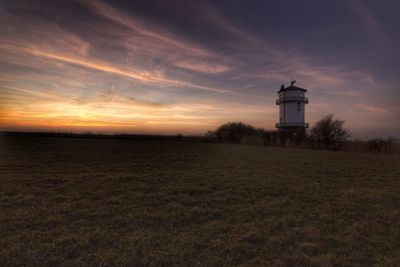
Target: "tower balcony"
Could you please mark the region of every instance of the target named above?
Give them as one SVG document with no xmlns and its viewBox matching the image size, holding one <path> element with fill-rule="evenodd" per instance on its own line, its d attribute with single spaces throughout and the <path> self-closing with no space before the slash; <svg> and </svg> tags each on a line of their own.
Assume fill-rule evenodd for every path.
<svg viewBox="0 0 400 267">
<path fill-rule="evenodd" d="M 309 126 L 309 124 L 304 122 L 284 122 L 280 123 L 276 123 L 275 127 L 278 128 L 308 128 Z"/>
<path fill-rule="evenodd" d="M 276 100 L 276 105 L 278 105 L 282 103 L 295 102 L 304 102 L 306 105 L 309 102 L 307 97 L 295 96 L 287 96 L 285 97 L 281 97 Z"/>
</svg>

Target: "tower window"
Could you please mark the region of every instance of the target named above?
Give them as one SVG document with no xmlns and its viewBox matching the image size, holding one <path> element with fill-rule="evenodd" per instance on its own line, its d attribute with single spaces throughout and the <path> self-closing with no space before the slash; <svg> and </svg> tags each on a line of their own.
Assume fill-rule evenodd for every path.
<svg viewBox="0 0 400 267">
<path fill-rule="evenodd" d="M 297 102 L 297 110 L 300 111 L 301 109 L 300 102 Z"/>
</svg>

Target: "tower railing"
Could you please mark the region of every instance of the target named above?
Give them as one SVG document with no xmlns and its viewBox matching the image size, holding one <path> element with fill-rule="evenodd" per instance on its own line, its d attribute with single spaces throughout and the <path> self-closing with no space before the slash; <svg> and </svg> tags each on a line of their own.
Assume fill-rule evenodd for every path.
<svg viewBox="0 0 400 267">
<path fill-rule="evenodd" d="M 306 105 L 309 102 L 307 97 L 293 96 L 284 96 L 286 97 L 281 97 L 276 100 L 276 104 L 279 105 L 280 103 L 295 102 L 304 102 Z"/>
</svg>

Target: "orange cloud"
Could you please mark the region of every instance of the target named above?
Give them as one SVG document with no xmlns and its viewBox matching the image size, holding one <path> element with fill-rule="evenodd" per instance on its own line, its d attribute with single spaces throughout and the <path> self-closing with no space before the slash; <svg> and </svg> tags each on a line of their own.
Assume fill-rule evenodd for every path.
<svg viewBox="0 0 400 267">
<path fill-rule="evenodd" d="M 177 61 L 173 63 L 176 66 L 187 69 L 204 73 L 213 74 L 222 72 L 226 71 L 230 68 L 229 67 L 221 65 L 216 64 L 212 64 L 202 61 L 204 62 L 197 60 L 180 60 L 182 61 Z"/>
<path fill-rule="evenodd" d="M 147 83 L 163 87 L 166 86 L 170 86 L 184 88 L 190 88 L 219 93 L 234 93 L 227 90 L 223 89 L 199 85 L 184 81 L 173 80 L 162 77 L 156 72 L 150 72 L 127 69 L 110 65 L 105 62 L 88 58 L 81 58 L 45 51 L 32 47 L 20 47 L 4 44 L 0 44 L 0 48 L 16 54 L 25 53 L 38 57 L 40 57 L 77 65 L 88 68 L 118 75 L 137 80 L 141 82 Z"/>
</svg>

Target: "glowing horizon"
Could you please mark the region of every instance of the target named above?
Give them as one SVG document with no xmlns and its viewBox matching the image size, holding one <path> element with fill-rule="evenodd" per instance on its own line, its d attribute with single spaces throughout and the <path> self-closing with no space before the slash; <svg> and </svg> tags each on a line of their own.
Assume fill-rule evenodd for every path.
<svg viewBox="0 0 400 267">
<path fill-rule="evenodd" d="M 247 6 L 239 1 L 235 6 L 224 3 L 175 1 L 171 3 L 156 0 L 138 4 L 115 1 L 73 1 L 60 4 L 35 1 L 4 1 L 0 6 L 1 21 L 0 30 L 0 130 L 28 130 L 128 133 L 201 134 L 229 121 L 241 121 L 267 129 L 273 129 L 278 116 L 278 108 L 275 104 L 276 92 L 281 84 L 296 78 L 299 86 L 307 89 L 310 102 L 307 106 L 306 119 L 311 125 L 325 114 L 333 113 L 338 118 L 346 121 L 345 126 L 357 135 L 386 136 L 400 136 L 400 114 L 398 78 L 394 70 L 400 68 L 397 58 L 400 41 L 398 30 L 391 19 L 396 13 L 380 13 L 390 9 L 390 4 L 383 5 L 353 1 L 346 3 L 331 3 L 326 8 L 317 3 L 301 6 L 304 14 L 296 27 L 274 14 L 274 10 L 281 10 L 286 4 L 251 3 Z M 315 12 L 321 8 L 332 10 L 324 17 L 313 17 L 313 30 L 308 27 L 307 12 Z M 343 44 L 331 45 L 334 40 L 343 40 Z M 347 22 L 341 25 L 339 17 Z M 280 24 L 273 23 L 282 19 Z"/>
</svg>

